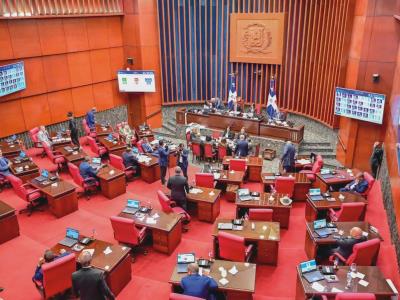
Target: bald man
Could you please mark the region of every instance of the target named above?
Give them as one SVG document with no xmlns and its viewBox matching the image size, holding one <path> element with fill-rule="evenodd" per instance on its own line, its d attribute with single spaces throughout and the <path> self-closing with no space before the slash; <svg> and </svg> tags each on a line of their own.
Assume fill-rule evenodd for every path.
<svg viewBox="0 0 400 300">
<path fill-rule="evenodd" d="M 340 190 L 338 191 L 345 192 L 351 192 L 360 194 L 365 192 L 368 188 L 368 183 L 366 179 L 364 177 L 363 173 L 359 172 L 356 176 L 355 180 L 346 185 L 344 188 L 340 188 Z"/>
<path fill-rule="evenodd" d="M 188 275 L 181 279 L 181 285 L 183 289 L 183 294 L 185 295 L 197 297 L 204 299 L 210 300 L 215 299 L 213 292 L 217 289 L 218 285 L 216 281 L 212 278 L 208 276 L 203 276 L 199 274 L 199 266 L 195 263 L 191 263 L 188 267 Z M 208 273 L 205 268 L 202 274 Z"/>
<path fill-rule="evenodd" d="M 106 282 L 104 277 L 104 273 L 98 269 L 92 268 L 90 264 L 92 259 L 91 253 L 87 251 L 83 251 L 79 257 L 79 263 L 81 264 L 82 268 L 72 274 L 72 285 L 75 296 L 83 300 L 111 300 L 115 299 L 115 297 L 109 288 Z"/>
<path fill-rule="evenodd" d="M 167 182 L 167 186 L 171 191 L 171 197 L 177 204 L 179 206 L 186 210 L 187 210 L 187 202 L 186 195 L 189 191 L 189 187 L 188 183 L 187 178 L 182 175 L 182 171 L 180 167 L 179 166 L 175 168 L 175 175 L 170 177 Z"/>
</svg>

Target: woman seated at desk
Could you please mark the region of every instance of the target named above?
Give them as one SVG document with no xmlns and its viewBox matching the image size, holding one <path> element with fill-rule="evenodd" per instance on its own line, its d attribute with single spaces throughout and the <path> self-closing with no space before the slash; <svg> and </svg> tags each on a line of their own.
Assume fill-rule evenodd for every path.
<svg viewBox="0 0 400 300">
<path fill-rule="evenodd" d="M 130 124 L 126 123 L 120 128 L 119 133 L 120 135 L 125 138 L 126 145 L 127 144 L 131 146 L 133 141 L 137 140 L 136 139 L 136 135 L 135 130 L 132 130 L 129 125 Z"/>
<path fill-rule="evenodd" d="M 223 133 L 222 138 L 231 139 L 231 140 L 234 139 L 234 135 L 235 136 L 233 132 L 231 131 L 230 126 L 228 126 Z"/>
</svg>

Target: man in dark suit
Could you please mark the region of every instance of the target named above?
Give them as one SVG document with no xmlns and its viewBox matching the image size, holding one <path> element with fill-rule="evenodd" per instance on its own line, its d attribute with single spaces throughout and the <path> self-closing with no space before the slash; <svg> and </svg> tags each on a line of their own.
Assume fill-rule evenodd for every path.
<svg viewBox="0 0 400 300">
<path fill-rule="evenodd" d="M 91 261 L 92 257 L 88 251 L 84 251 L 80 256 L 79 261 L 82 267 L 81 269 L 77 271 L 72 274 L 72 285 L 74 294 L 82 300 L 111 300 L 116 299 L 112 292 L 109 288 L 105 280 L 103 272 L 90 266 Z"/>
<path fill-rule="evenodd" d="M 93 129 L 95 126 L 95 118 L 96 108 L 94 107 L 87 113 L 86 118 L 86 122 L 89 128 Z"/>
<path fill-rule="evenodd" d="M 188 275 L 182 278 L 181 282 L 181 286 L 183 289 L 183 294 L 185 295 L 197 297 L 204 299 L 211 300 L 215 299 L 215 295 L 213 293 L 218 287 L 217 282 L 212 278 L 208 276 L 209 273 L 210 272 L 205 270 L 207 269 L 203 269 L 203 274 L 208 273 L 207 275 L 202 275 L 198 274 L 199 268 L 196 263 L 191 263 L 188 267 Z"/>
<path fill-rule="evenodd" d="M 134 154 L 131 148 L 128 146 L 124 152 L 122 154 L 123 163 L 126 168 L 131 168 L 135 170 L 135 174 L 138 175 L 140 171 L 140 168 L 137 159 L 137 154 Z"/>
<path fill-rule="evenodd" d="M 180 167 L 176 167 L 175 170 L 175 175 L 169 178 L 167 183 L 167 187 L 171 190 L 171 197 L 177 204 L 179 206 L 186 210 L 187 210 L 187 202 L 186 195 L 189 191 L 189 187 L 187 179 L 183 176 L 182 175 L 182 171 Z"/>
<path fill-rule="evenodd" d="M 77 125 L 72 112 L 68 112 L 67 116 L 69 121 L 68 122 L 69 129 L 70 133 L 71 140 L 73 144 L 79 147 L 80 147 L 79 139 L 78 134 L 78 130 Z"/>
<path fill-rule="evenodd" d="M 240 135 L 240 137 L 236 147 L 235 154 L 240 157 L 247 157 L 248 155 L 249 149 L 249 145 L 247 141 L 245 139 L 244 135 Z"/>
<path fill-rule="evenodd" d="M 283 154 L 281 158 L 281 163 L 283 168 L 285 172 L 294 172 L 295 170 L 295 160 L 296 150 L 292 143 L 289 141 L 287 141 L 284 147 Z"/>
<path fill-rule="evenodd" d="M 382 144 L 378 142 L 375 142 L 373 146 L 373 151 L 370 160 L 371 169 L 372 173 L 372 176 L 376 179 L 378 174 L 378 170 L 381 165 L 383 157 L 383 151 Z"/>
<path fill-rule="evenodd" d="M 353 192 L 361 194 L 361 193 L 365 192 L 368 188 L 368 184 L 367 180 L 364 179 L 364 176 L 361 172 L 356 175 L 356 179 L 348 184 L 343 188 L 340 188 L 339 191 L 344 192 Z"/>
<path fill-rule="evenodd" d="M 90 177 L 91 177 L 97 180 L 97 174 L 98 170 L 95 170 L 90 164 L 90 157 L 86 156 L 88 157 L 85 157 L 83 162 L 80 163 L 79 168 L 80 175 L 84 178 L 82 179 L 86 179 Z"/>
<path fill-rule="evenodd" d="M 222 137 L 224 137 L 224 138 L 233 140 L 235 135 L 232 131 L 231 132 L 230 126 L 228 126 L 223 133 Z"/>
<path fill-rule="evenodd" d="M 150 144 L 147 138 L 145 137 L 144 137 L 142 142 L 142 146 L 141 144 L 144 153 L 153 153 L 153 149 Z"/>
<path fill-rule="evenodd" d="M 178 165 L 181 169 L 183 173 L 184 177 L 186 177 L 187 180 L 188 178 L 187 171 L 189 162 L 188 161 L 189 152 L 186 148 L 185 150 L 184 144 L 180 143 L 178 147 Z"/>
<path fill-rule="evenodd" d="M 168 166 L 169 154 L 169 150 L 167 145 L 164 146 L 164 141 L 162 140 L 159 141 L 158 154 L 158 161 L 160 168 L 160 172 L 161 182 L 163 186 L 166 182 L 166 178 L 165 180 L 166 173 Z"/>
</svg>

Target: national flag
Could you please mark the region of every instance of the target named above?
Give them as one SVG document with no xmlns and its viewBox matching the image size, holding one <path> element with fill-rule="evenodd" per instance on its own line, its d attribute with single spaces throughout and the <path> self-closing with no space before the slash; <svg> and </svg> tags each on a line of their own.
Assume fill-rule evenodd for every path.
<svg viewBox="0 0 400 300">
<path fill-rule="evenodd" d="M 230 77 L 230 86 L 228 100 L 228 109 L 233 110 L 234 104 L 236 101 L 237 96 L 236 87 L 236 78 L 235 74 L 231 74 Z"/>
<path fill-rule="evenodd" d="M 272 119 L 276 117 L 279 110 L 277 106 L 276 101 L 275 85 L 275 81 L 274 77 L 271 77 L 270 83 L 270 87 L 269 91 L 267 109 L 267 114 L 270 119 Z"/>
</svg>

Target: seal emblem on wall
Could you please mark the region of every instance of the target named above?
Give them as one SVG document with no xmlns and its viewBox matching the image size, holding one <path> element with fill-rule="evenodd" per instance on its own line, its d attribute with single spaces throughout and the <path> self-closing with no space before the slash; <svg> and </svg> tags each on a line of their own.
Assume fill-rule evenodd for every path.
<svg viewBox="0 0 400 300">
<path fill-rule="evenodd" d="M 271 45 L 272 41 L 272 36 L 271 32 L 267 29 L 265 25 L 258 23 L 254 23 L 245 27 L 241 39 L 241 43 L 243 47 L 247 52 L 258 53 L 269 53 L 268 49 Z"/>
</svg>

